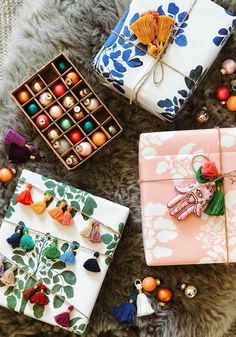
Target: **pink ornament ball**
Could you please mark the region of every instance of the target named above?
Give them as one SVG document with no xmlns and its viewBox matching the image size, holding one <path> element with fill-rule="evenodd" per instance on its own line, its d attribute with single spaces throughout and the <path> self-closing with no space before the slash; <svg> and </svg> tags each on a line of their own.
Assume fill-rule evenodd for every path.
<svg viewBox="0 0 236 337">
<path fill-rule="evenodd" d="M 49 110 L 49 112 L 50 116 L 54 119 L 56 119 L 62 116 L 63 112 L 62 108 L 59 105 L 55 104 L 56 105 L 52 105 Z"/>
<path fill-rule="evenodd" d="M 88 142 L 81 142 L 80 144 L 76 146 L 76 150 L 80 156 L 85 157 L 89 156 L 92 153 L 93 149 L 90 143 Z"/>
<path fill-rule="evenodd" d="M 235 73 L 236 69 L 236 63 L 235 61 L 231 59 L 229 59 L 225 60 L 222 64 L 221 69 L 221 73 L 224 75 L 230 75 L 234 73 Z"/>
</svg>

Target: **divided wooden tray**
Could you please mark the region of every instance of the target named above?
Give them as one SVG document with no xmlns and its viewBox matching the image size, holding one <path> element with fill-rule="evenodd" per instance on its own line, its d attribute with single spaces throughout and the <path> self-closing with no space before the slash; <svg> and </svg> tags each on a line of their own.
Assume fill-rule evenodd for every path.
<svg viewBox="0 0 236 337">
<path fill-rule="evenodd" d="M 91 87 L 64 53 L 60 54 L 23 83 L 15 90 L 11 94 L 13 99 L 44 140 L 68 170 L 73 170 L 97 153 L 100 149 L 107 145 L 122 132 L 122 127 L 113 115 L 96 94 Z M 102 132 L 106 138 L 105 143 L 100 146 L 96 146 L 92 140 L 92 135 L 98 131 Z M 92 148 L 92 153 L 86 156 L 80 154 L 77 150 L 82 142 L 87 142 L 91 144 Z M 63 83 L 66 88 L 66 92 L 62 95 L 58 97 L 53 93 L 53 86 L 58 83 Z M 56 104 L 62 109 L 63 113 L 59 118 L 52 118 L 49 112 L 50 108 Z M 61 155 L 55 147 L 62 138 L 71 145 Z M 39 98 L 43 92 L 47 92 L 52 96 L 52 100 L 46 107 L 40 103 Z M 78 143 L 73 142 L 69 139 L 72 130 L 79 130 L 83 137 Z M 40 128 L 36 123 L 37 117 L 45 114 L 49 123 L 45 128 Z M 79 81 L 75 84 L 68 85 L 67 74 L 75 71 L 79 77 Z M 93 110 L 87 108 L 85 103 L 95 97 L 99 102 L 99 106 Z M 63 97 L 71 95 L 75 103 L 70 107 L 63 106 Z M 26 90 L 29 97 L 27 101 L 22 103 L 19 94 L 22 90 Z M 62 128 L 60 122 L 66 118 L 70 120 L 71 126 L 66 130 Z M 84 127 L 85 121 L 90 121 L 94 127 L 92 131 L 85 131 Z M 82 111 L 84 115 L 80 120 L 74 118 L 73 115 L 78 110 Z M 40 83 L 44 87 L 36 92 L 33 88 L 35 81 Z M 48 134 L 52 129 L 56 130 L 57 134 L 55 138 L 55 132 L 53 139 L 48 138 Z M 36 106 L 38 111 L 31 114 L 28 110 L 30 105 Z M 81 92 L 87 87 L 86 95 Z M 69 157 L 74 160 L 68 160 Z M 60 67 L 61 64 L 66 66 Z"/>
</svg>

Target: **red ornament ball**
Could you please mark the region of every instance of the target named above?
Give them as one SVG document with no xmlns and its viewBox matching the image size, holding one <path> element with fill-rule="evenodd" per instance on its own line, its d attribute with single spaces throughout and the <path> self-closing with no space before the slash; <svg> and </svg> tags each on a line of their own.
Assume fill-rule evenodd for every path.
<svg viewBox="0 0 236 337">
<path fill-rule="evenodd" d="M 55 95 L 55 96 L 59 97 L 63 95 L 67 90 L 64 84 L 62 83 L 57 83 L 53 86 L 52 90 Z"/>
<path fill-rule="evenodd" d="M 43 114 L 39 115 L 36 119 L 36 124 L 40 129 L 44 129 L 45 128 L 49 125 L 50 121 L 47 115 Z"/>
<path fill-rule="evenodd" d="M 77 143 L 84 138 L 83 135 L 79 130 L 75 129 L 76 130 L 71 131 L 69 135 L 69 139 L 75 144 Z"/>
<path fill-rule="evenodd" d="M 157 297 L 159 301 L 163 303 L 167 303 L 171 301 L 173 295 L 171 290 L 167 288 L 159 288 L 157 292 Z"/>
<path fill-rule="evenodd" d="M 216 89 L 215 94 L 216 99 L 220 101 L 224 101 L 228 99 L 230 95 L 230 91 L 228 87 L 223 85 L 224 86 L 220 86 Z"/>
</svg>

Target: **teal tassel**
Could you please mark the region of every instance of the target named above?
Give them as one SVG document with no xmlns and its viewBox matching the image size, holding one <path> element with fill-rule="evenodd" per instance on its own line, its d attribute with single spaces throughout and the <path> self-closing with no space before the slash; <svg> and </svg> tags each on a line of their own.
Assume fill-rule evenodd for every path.
<svg viewBox="0 0 236 337">
<path fill-rule="evenodd" d="M 31 236 L 29 235 L 29 231 L 27 227 L 24 227 L 24 234 L 21 239 L 20 242 L 19 247 L 23 249 L 24 250 L 31 250 L 35 247 L 35 243 Z"/>
</svg>

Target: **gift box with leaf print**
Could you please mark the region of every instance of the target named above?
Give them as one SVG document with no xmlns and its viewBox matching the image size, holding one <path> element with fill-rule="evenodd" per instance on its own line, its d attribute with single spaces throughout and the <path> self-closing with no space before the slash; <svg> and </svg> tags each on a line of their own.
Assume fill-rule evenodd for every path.
<svg viewBox="0 0 236 337">
<path fill-rule="evenodd" d="M 179 131 L 148 133 L 140 135 L 139 154 L 139 163 L 143 235 L 145 255 L 147 264 L 151 266 L 235 262 L 236 256 L 236 128 L 214 129 Z M 217 170 L 223 174 L 229 174 L 224 179 L 222 189 L 222 201 L 225 211 L 214 215 L 209 210 L 211 205 L 204 190 L 206 186 L 200 183 L 195 195 L 193 183 L 198 179 L 195 170 L 208 161 L 215 163 Z M 197 211 L 201 205 L 208 206 L 202 213 Z"/>
<path fill-rule="evenodd" d="M 177 0 L 173 1 L 167 0 L 134 0 L 130 5 L 93 61 L 93 67 L 103 78 L 104 85 L 139 103 L 142 107 L 165 120 L 174 121 L 181 109 L 209 68 L 232 32 L 235 22 L 235 18 L 232 13 L 209 0 Z M 130 26 L 140 18 L 141 14 L 150 10 L 155 10 L 161 15 L 170 16 L 176 20 L 173 32 L 173 40 L 168 46 L 160 62 L 155 65 L 156 59 L 147 52 L 147 46 L 142 44 L 131 31 Z"/>
<path fill-rule="evenodd" d="M 24 169 L 18 183 L 15 192 L 0 229 L 0 255 L 5 256 L 4 268 L 6 272 L 11 267 L 17 268 L 14 272 L 15 280 L 14 285 L 5 283 L 0 280 L 0 305 L 53 325 L 58 325 L 54 317 L 68 311 L 68 307 L 73 309 L 70 313 L 70 319 L 67 329 L 78 334 L 82 334 L 86 328 L 102 284 L 125 225 L 129 212 L 128 208 L 96 196 L 64 183 L 53 180 Z M 16 200 L 17 195 L 26 189 L 28 183 L 33 185 L 30 191 L 34 204 L 44 198 L 45 193 L 52 197 L 50 201 L 46 203 L 46 209 L 39 214 L 34 211 L 33 207 L 22 204 Z M 30 235 L 34 242 L 34 249 L 24 249 L 21 245 L 11 246 L 7 240 L 19 228 L 27 227 Z M 73 218 L 73 224 L 65 225 L 49 216 L 49 211 L 58 207 L 62 201 L 73 207 L 71 214 Z M 24 290 L 35 286 L 40 281 L 46 288 L 45 293 L 49 300 L 49 304 L 42 306 L 23 295 Z M 96 241 L 91 241 L 89 235 L 83 235 L 84 230 L 89 227 L 91 223 L 99 223 L 99 234 Z M 71 242 L 76 245 L 75 263 L 70 265 L 64 262 L 61 256 L 70 250 Z M 56 258 L 46 258 L 45 249 L 50 246 L 56 237 L 57 247 L 60 253 Z M 86 261 L 93 258 L 97 251 L 96 259 L 99 267 L 94 272 L 84 267 Z"/>
</svg>

